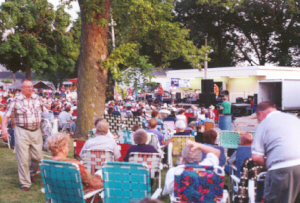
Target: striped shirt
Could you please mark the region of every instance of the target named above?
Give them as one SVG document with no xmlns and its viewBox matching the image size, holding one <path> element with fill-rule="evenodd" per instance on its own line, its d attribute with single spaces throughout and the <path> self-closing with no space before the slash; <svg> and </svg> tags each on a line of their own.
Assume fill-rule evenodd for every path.
<svg viewBox="0 0 300 203">
<path fill-rule="evenodd" d="M 40 127 L 42 116 L 43 103 L 40 97 L 37 95 L 33 93 L 30 98 L 27 98 L 22 94 L 17 95 L 9 104 L 7 110 L 4 115 L 6 117 L 10 117 L 13 112 L 14 112 L 15 116 L 15 123 L 16 125 L 29 130 L 36 130 Z"/>
</svg>

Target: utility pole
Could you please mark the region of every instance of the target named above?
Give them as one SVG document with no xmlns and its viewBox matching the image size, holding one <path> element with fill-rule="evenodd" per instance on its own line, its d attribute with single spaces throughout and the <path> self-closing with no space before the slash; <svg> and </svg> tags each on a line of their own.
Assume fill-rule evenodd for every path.
<svg viewBox="0 0 300 203">
<path fill-rule="evenodd" d="M 206 52 L 205 56 L 204 67 L 204 79 L 207 79 L 207 75 L 208 61 L 208 56 Z M 205 37 L 205 47 L 207 47 L 207 34 Z"/>
</svg>

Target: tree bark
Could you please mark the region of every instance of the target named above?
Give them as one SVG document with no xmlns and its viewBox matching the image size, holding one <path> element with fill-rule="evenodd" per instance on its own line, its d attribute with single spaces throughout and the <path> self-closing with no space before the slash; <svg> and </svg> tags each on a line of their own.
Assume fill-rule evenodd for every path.
<svg viewBox="0 0 300 203">
<path fill-rule="evenodd" d="M 77 117 L 75 137 L 87 137 L 88 131 L 94 127 L 93 123 L 93 119 L 100 116 L 103 116 L 105 108 L 105 95 L 107 87 L 107 70 L 102 69 L 103 64 L 102 62 L 106 60 L 108 56 L 108 49 L 107 45 L 108 39 L 108 26 L 100 26 L 95 22 L 89 23 L 85 16 L 87 12 L 94 12 L 84 8 L 85 0 L 79 0 L 79 3 L 81 11 L 81 45 L 78 63 L 78 84 L 77 88 L 78 96 L 78 115 Z M 111 0 L 104 1 L 99 1 L 98 5 L 104 9 L 102 13 L 94 13 L 94 18 L 98 20 L 105 18 L 108 22 L 111 4 Z"/>
<path fill-rule="evenodd" d="M 26 78 L 30 80 L 31 80 L 31 70 L 29 66 L 27 64 L 26 69 Z"/>
</svg>

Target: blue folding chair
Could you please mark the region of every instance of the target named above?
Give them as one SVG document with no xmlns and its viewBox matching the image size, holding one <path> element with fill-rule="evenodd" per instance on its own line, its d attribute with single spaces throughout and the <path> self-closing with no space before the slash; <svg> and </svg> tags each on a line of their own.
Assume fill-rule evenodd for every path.
<svg viewBox="0 0 300 203">
<path fill-rule="evenodd" d="M 96 190 L 87 194 L 84 194 L 83 189 L 79 168 L 77 164 L 73 163 L 63 162 L 48 160 L 43 159 L 40 164 L 41 174 L 43 182 L 44 187 L 42 192 L 45 192 L 46 198 L 48 202 L 59 203 L 66 202 L 73 203 L 85 203 L 85 199 L 89 198 L 96 195 L 102 191 L 103 189 Z"/>
<path fill-rule="evenodd" d="M 144 198 L 151 196 L 150 175 L 149 171 L 147 166 L 139 163 L 119 162 L 105 162 L 102 167 L 103 179 L 104 199 L 104 203 L 127 203 L 135 201 L 139 201 Z M 151 198 L 153 199 L 158 197 L 160 191 L 153 193 Z"/>
<path fill-rule="evenodd" d="M 220 166 L 222 167 L 223 166 L 226 164 L 226 158 L 225 151 L 224 147 L 216 145 L 204 144 L 207 145 L 208 145 L 215 148 L 220 150 L 219 165 Z M 202 153 L 202 159 L 201 161 L 205 159 L 206 158 L 206 154 L 204 153 Z"/>
<path fill-rule="evenodd" d="M 222 131 L 220 137 L 220 145 L 224 147 L 225 148 L 233 149 L 237 149 L 239 145 L 240 137 L 239 133 L 235 131 Z"/>
</svg>

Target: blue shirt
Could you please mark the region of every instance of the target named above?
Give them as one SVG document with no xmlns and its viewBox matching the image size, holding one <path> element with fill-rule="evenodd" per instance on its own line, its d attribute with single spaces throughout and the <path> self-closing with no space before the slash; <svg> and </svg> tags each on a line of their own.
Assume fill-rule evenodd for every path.
<svg viewBox="0 0 300 203">
<path fill-rule="evenodd" d="M 155 130 L 146 130 L 146 132 L 152 133 L 156 135 L 157 135 L 158 139 L 160 143 L 160 145 L 162 145 L 161 142 L 162 141 L 164 140 L 164 136 L 163 136 L 162 132 Z"/>
</svg>

